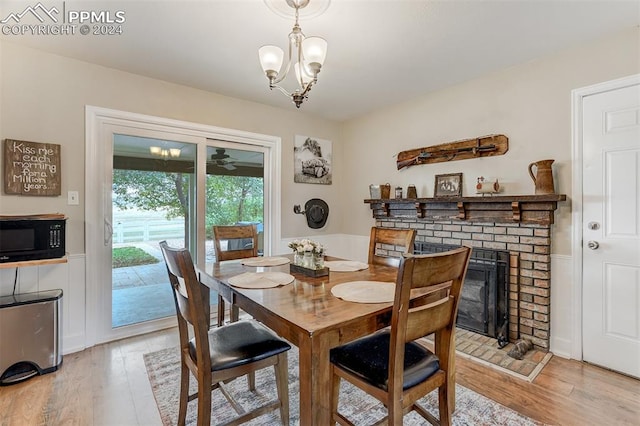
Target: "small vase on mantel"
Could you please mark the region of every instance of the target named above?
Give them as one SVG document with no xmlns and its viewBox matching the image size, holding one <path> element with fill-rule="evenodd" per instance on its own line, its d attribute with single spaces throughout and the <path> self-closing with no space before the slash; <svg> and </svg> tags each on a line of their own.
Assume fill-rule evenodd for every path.
<svg viewBox="0 0 640 426">
<path fill-rule="evenodd" d="M 534 182 L 536 195 L 553 194 L 555 193 L 552 169 L 553 159 L 548 159 L 535 162 L 529 164 L 528 169 L 530 176 Z M 533 169 L 535 166 L 536 172 L 534 175 Z"/>
</svg>

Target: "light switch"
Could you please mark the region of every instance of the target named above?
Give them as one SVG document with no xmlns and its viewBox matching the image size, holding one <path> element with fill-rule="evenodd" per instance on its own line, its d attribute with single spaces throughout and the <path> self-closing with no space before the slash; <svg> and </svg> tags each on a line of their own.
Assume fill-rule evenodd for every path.
<svg viewBox="0 0 640 426">
<path fill-rule="evenodd" d="M 68 205 L 79 205 L 79 195 L 78 191 L 68 191 Z"/>
</svg>

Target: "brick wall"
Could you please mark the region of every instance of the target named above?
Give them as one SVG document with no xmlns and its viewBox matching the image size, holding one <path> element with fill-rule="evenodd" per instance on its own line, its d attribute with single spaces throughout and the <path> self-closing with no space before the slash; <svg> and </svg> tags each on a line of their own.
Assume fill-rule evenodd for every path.
<svg viewBox="0 0 640 426">
<path fill-rule="evenodd" d="M 510 319 L 509 340 L 513 341 L 519 338 L 530 340 L 538 349 L 548 350 L 550 339 L 550 249 L 551 237 L 549 225 L 510 223 L 442 221 L 408 218 L 391 218 L 387 219 L 376 219 L 376 226 L 385 227 L 412 228 L 417 230 L 416 241 L 444 244 L 462 245 L 510 251 L 509 313 Z"/>
</svg>

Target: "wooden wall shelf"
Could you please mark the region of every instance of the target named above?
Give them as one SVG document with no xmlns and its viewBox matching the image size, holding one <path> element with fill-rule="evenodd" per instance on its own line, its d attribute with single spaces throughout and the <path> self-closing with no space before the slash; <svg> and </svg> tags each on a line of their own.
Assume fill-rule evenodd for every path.
<svg viewBox="0 0 640 426">
<path fill-rule="evenodd" d="M 61 258 L 45 259 L 35 260 L 0 263 L 0 269 L 12 268 L 23 267 L 35 266 L 56 264 L 67 263 L 67 257 L 65 256 Z"/>
<path fill-rule="evenodd" d="M 549 195 L 504 195 L 465 197 L 451 197 L 407 199 L 364 199 L 365 204 L 369 204 L 374 218 L 413 218 L 429 220 L 458 220 L 472 222 L 509 222 L 532 223 L 545 225 L 554 223 L 554 212 L 557 208 L 557 202 L 566 200 L 566 194 L 551 194 Z"/>
</svg>

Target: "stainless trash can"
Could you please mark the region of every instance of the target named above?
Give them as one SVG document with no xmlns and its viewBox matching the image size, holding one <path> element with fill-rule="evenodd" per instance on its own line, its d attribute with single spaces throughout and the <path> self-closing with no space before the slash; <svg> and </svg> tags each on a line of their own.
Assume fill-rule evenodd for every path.
<svg viewBox="0 0 640 426">
<path fill-rule="evenodd" d="M 61 307 L 62 289 L 28 293 L 0 297 L 0 385 L 6 385 L 20 382 L 36 375 L 56 371 L 62 363 L 61 338 Z"/>
</svg>

